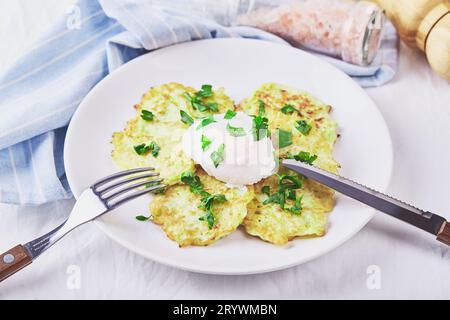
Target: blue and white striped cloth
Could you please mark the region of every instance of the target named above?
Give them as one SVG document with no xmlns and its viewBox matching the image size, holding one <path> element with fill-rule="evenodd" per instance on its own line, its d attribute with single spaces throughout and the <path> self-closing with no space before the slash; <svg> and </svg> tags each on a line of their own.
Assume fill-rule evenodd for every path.
<svg viewBox="0 0 450 320">
<path fill-rule="evenodd" d="M 171 5 L 177 3 L 177 7 L 165 8 L 156 6 L 149 0 L 80 0 L 76 7 L 80 17 L 78 22 L 64 17 L 25 55 L 0 78 L 0 203 L 39 204 L 54 200 L 72 197 L 64 172 L 63 157 L 63 146 L 66 129 L 71 117 L 83 98 L 100 80 L 119 66 L 144 53 L 176 43 L 208 38 L 233 37 L 246 37 L 278 42 L 287 45 L 282 39 L 260 30 L 244 27 L 224 27 L 213 21 L 203 18 L 191 16 L 179 8 L 190 3 L 185 0 L 172 0 Z M 389 81 L 395 73 L 397 52 L 395 31 L 389 29 L 385 36 L 377 61 L 371 66 L 366 68 L 357 67 L 332 58 L 325 58 L 352 76 L 363 86 L 377 86 Z M 73 28 L 79 22 L 80 28 Z"/>
</svg>

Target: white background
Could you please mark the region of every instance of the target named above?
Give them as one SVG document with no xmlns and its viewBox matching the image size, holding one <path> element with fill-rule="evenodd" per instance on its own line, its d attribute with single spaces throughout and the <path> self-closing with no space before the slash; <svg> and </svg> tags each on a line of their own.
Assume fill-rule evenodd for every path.
<svg viewBox="0 0 450 320">
<path fill-rule="evenodd" d="M 69 235 L 30 266 L 6 281 L 0 284 L 0 299 L 71 299 L 114 298 L 137 299 L 254 299 L 258 298 L 311 299 L 315 298 L 334 299 L 398 299 L 403 298 L 450 299 L 450 248 L 440 244 L 431 236 L 382 214 L 378 213 L 372 221 L 356 236 L 334 251 L 309 263 L 282 271 L 252 276 L 211 276 L 182 271 L 147 260 L 113 243 L 93 225 L 86 225 Z M 382 111 L 392 135 L 395 155 L 393 176 L 389 191 L 392 195 L 423 208 L 450 218 L 450 127 L 450 85 L 433 73 L 422 54 L 401 44 L 398 74 L 392 82 L 382 87 L 366 90 Z M 72 0 L 0 0 L 0 73 L 16 59 L 60 16 L 64 14 Z M 0 205 L 0 253 L 17 244 L 26 242 L 48 231 L 63 221 L 70 211 L 74 201 L 63 201 L 38 207 L 19 207 Z M 367 283 L 369 277 L 368 268 L 373 265 L 378 266 L 381 273 L 381 289 L 369 289 Z M 79 267 L 81 278 L 80 289 L 73 288 L 70 275 L 74 265 Z"/>
</svg>

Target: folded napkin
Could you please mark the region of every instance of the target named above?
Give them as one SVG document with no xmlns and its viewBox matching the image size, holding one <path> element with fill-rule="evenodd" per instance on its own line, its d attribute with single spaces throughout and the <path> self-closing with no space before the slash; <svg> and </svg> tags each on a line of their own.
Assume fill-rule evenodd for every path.
<svg viewBox="0 0 450 320">
<path fill-rule="evenodd" d="M 81 17 L 79 21 L 71 21 L 66 15 L 35 46 L 4 74 L 0 76 L 0 203 L 39 204 L 54 200 L 70 198 L 71 194 L 64 171 L 63 158 L 63 146 L 66 129 L 71 117 L 83 98 L 101 79 L 121 65 L 144 53 L 173 44 L 200 39 L 230 37 L 254 38 L 288 45 L 285 41 L 267 32 L 247 27 L 225 27 L 212 20 L 191 15 L 181 8 L 189 3 L 185 0 L 172 0 L 169 7 L 160 7 L 150 0 L 81 0 L 77 4 Z M 391 27 L 385 35 L 380 52 L 374 64 L 366 68 L 351 65 L 329 57 L 322 57 L 351 76 L 363 86 L 377 86 L 389 81 L 395 73 L 397 52 L 395 31 Z"/>
</svg>

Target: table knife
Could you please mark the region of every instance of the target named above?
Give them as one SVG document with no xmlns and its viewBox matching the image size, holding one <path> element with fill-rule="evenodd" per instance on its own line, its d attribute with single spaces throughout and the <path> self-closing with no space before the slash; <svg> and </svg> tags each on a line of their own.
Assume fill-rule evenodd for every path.
<svg viewBox="0 0 450 320">
<path fill-rule="evenodd" d="M 299 161 L 288 159 L 282 161 L 283 166 L 288 168 L 306 177 L 316 181 L 338 192 L 361 202 L 380 211 L 412 225 L 436 236 L 437 240 L 450 246 L 450 223 L 443 217 L 433 213 L 419 209 L 411 205 L 358 183 L 346 178 L 339 176 L 316 167 Z"/>
</svg>

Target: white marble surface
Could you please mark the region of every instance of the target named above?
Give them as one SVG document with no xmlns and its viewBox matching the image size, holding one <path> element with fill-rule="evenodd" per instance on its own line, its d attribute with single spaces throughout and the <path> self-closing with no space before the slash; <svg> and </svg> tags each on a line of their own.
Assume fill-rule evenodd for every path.
<svg viewBox="0 0 450 320">
<path fill-rule="evenodd" d="M 335 299 L 356 298 L 361 299 L 450 298 L 450 249 L 436 242 L 433 237 L 380 213 L 356 236 L 334 251 L 309 263 L 282 271 L 252 276 L 212 276 L 185 272 L 150 261 L 128 251 L 110 240 L 93 225 L 86 225 L 69 235 L 29 267 L 0 285 L 0 299 L 42 299 L 47 298 L 66 299 L 119 298 L 132 299 L 223 299 L 268 298 L 303 299 L 314 298 Z M 384 115 L 392 135 L 395 152 L 394 173 L 389 191 L 393 195 L 450 218 L 450 85 L 432 72 L 421 54 L 401 45 L 398 75 L 389 85 L 367 90 Z M 13 61 L 44 30 L 60 15 L 65 13 L 67 6 L 74 0 L 16 0 L 12 1 L 0 1 L 0 71 Z M 0 251 L 4 251 L 17 244 L 25 242 L 49 230 L 61 222 L 68 214 L 74 202 L 65 201 L 37 207 L 19 207 L 0 205 Z M 380 289 L 369 289 L 367 269 L 374 264 L 380 272 Z M 73 270 L 80 271 L 80 287 L 73 282 Z"/>
</svg>

